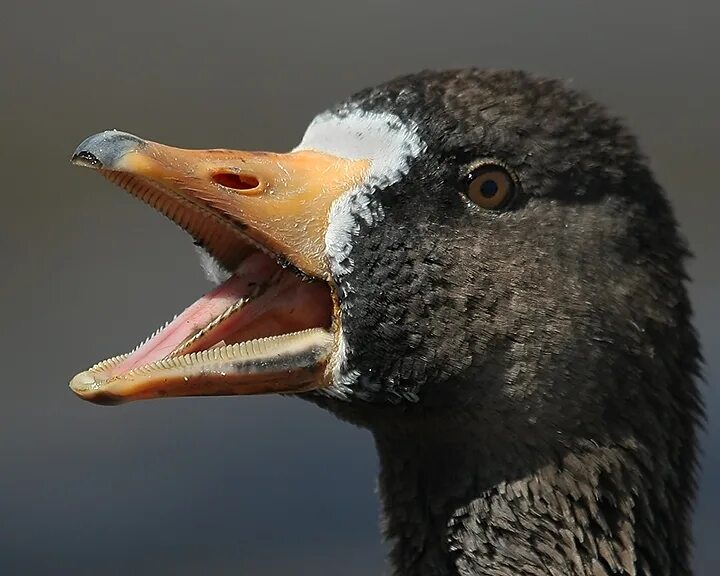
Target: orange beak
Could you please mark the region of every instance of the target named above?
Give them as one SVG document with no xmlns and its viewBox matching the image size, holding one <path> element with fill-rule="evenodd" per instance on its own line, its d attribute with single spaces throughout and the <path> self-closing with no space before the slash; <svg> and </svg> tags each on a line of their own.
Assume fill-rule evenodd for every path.
<svg viewBox="0 0 720 576">
<path fill-rule="evenodd" d="M 81 144 L 73 157 L 73 163 L 119 174 L 147 179 L 166 189 L 168 193 L 154 207 L 168 214 L 194 235 L 203 227 L 192 219 L 202 220 L 208 211 L 245 231 L 247 235 L 275 254 L 284 258 L 308 275 L 320 279 L 329 279 L 324 242 L 330 208 L 335 200 L 358 185 L 366 178 L 370 162 L 366 160 L 350 160 L 315 151 L 301 151 L 282 154 L 266 152 L 247 152 L 221 149 L 195 150 L 176 148 L 144 140 L 128 134 L 112 131 L 91 137 Z M 217 245 L 206 236 L 207 232 L 199 240 L 208 244 L 209 250 L 224 263 L 230 265 L 240 258 L 229 238 Z"/>
<path fill-rule="evenodd" d="M 82 398 L 105 403 L 164 396 L 297 392 L 330 385 L 328 367 L 337 339 L 339 312 L 325 249 L 325 238 L 332 204 L 366 180 L 371 161 L 348 159 L 310 150 L 282 154 L 225 150 L 187 150 L 158 144 L 121 132 L 111 131 L 91 136 L 80 145 L 73 156 L 72 163 L 93 168 L 175 221 L 192 235 L 232 276 L 221 286 L 199 300 L 133 353 L 107 360 L 75 376 L 70 385 Z M 275 264 L 291 264 L 290 270 Z"/>
</svg>

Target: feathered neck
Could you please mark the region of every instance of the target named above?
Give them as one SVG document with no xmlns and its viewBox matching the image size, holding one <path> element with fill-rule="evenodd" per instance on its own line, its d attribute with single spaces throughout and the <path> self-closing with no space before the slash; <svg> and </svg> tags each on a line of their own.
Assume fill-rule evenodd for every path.
<svg viewBox="0 0 720 576">
<path fill-rule="evenodd" d="M 631 437 L 607 446 L 585 440 L 575 441 L 562 452 L 548 450 L 542 438 L 528 440 L 527 451 L 520 455 L 509 443 L 482 438 L 468 429 L 432 425 L 411 433 L 374 431 L 381 464 L 380 488 L 384 509 L 384 532 L 391 546 L 391 559 L 396 576 L 445 576 L 456 575 L 533 576 L 548 574 L 568 576 L 651 575 L 686 576 L 691 574 L 688 557 L 689 508 L 688 495 L 679 493 L 674 474 L 665 474 L 668 454 L 652 454 L 640 439 Z"/>
</svg>

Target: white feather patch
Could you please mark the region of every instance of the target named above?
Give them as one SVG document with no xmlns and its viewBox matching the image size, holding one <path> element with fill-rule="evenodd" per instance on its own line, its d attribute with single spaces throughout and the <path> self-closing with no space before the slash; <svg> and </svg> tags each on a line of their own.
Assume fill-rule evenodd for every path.
<svg viewBox="0 0 720 576">
<path fill-rule="evenodd" d="M 332 204 L 325 239 L 326 253 L 334 276 L 339 279 L 352 271 L 354 266 L 352 258 L 353 238 L 359 233 L 361 220 L 372 227 L 384 218 L 382 207 L 375 194 L 381 194 L 383 189 L 397 182 L 407 173 L 411 161 L 427 149 L 414 123 L 408 121 L 404 122 L 397 116 L 388 112 L 365 111 L 357 107 L 350 106 L 337 111 L 322 113 L 311 122 L 297 150 L 310 149 L 352 159 L 370 159 L 371 165 L 367 179 L 357 187 L 347 192 Z M 333 386 L 325 389 L 326 393 L 339 397 L 345 397 L 360 375 L 357 370 L 350 370 L 347 365 L 348 345 L 341 326 L 337 351 L 333 358 Z M 349 317 L 351 313 L 348 302 L 341 305 L 343 317 Z M 346 285 L 345 289 L 352 292 L 352 286 Z"/>
<path fill-rule="evenodd" d="M 332 204 L 325 240 L 326 250 L 333 272 L 337 276 L 345 275 L 352 270 L 353 264 L 350 255 L 352 248 L 352 237 L 358 234 L 360 220 L 372 226 L 383 219 L 382 207 L 373 196 L 373 192 L 394 184 L 407 173 L 410 161 L 420 155 L 426 147 L 414 124 L 388 112 L 365 111 L 355 106 L 348 106 L 337 111 L 325 112 L 317 116 L 308 127 L 300 144 L 295 150 L 315 150 L 350 159 L 370 159 L 371 165 L 367 180 L 338 199 Z"/>
</svg>

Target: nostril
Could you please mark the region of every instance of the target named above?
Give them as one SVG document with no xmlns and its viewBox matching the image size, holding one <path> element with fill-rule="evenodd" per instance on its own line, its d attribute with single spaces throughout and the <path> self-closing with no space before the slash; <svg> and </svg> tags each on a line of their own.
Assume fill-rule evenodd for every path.
<svg viewBox="0 0 720 576">
<path fill-rule="evenodd" d="M 255 189 L 259 186 L 259 182 L 258 178 L 251 174 L 243 173 L 220 172 L 212 175 L 212 178 L 214 182 L 222 186 L 233 189 L 242 191 Z"/>
</svg>

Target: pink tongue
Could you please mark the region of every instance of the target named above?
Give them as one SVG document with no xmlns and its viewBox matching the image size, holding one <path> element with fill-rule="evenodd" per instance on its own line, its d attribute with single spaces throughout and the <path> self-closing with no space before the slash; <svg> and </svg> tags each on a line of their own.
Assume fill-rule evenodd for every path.
<svg viewBox="0 0 720 576">
<path fill-rule="evenodd" d="M 250 296 L 257 284 L 269 280 L 277 266 L 268 256 L 256 252 L 243 263 L 241 271 L 198 300 L 186 309 L 159 333 L 141 346 L 127 358 L 109 371 L 108 376 L 113 377 L 138 367 L 158 361 L 164 358 L 190 337 L 205 327 L 240 299 Z"/>
</svg>

